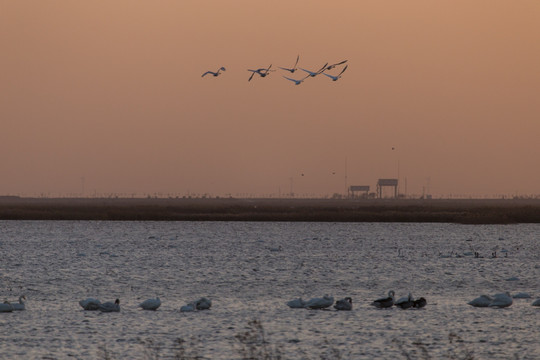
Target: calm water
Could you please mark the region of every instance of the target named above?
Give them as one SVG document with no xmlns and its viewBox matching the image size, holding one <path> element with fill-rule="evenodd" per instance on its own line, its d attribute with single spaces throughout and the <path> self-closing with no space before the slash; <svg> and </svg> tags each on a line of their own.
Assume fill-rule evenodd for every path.
<svg viewBox="0 0 540 360">
<path fill-rule="evenodd" d="M 342 359 L 398 359 L 427 352 L 431 358 L 463 358 L 468 351 L 477 359 L 540 359 L 540 309 L 530 305 L 540 294 L 540 225 L 480 226 L 441 224 L 158 222 L 104 222 L 2 221 L 0 225 L 0 299 L 16 300 L 21 293 L 28 297 L 26 312 L 0 313 L 0 359 L 80 358 L 147 359 L 159 352 L 160 358 L 172 358 L 179 349 L 173 343 L 178 337 L 187 340 L 188 353 L 207 359 L 238 359 L 240 345 L 234 336 L 245 331 L 249 320 L 261 319 L 269 343 L 279 348 L 287 359 L 320 359 L 340 352 Z M 284 302 L 297 297 L 319 297 L 325 294 L 353 298 L 353 311 L 347 312 L 289 309 Z M 421 310 L 377 310 L 369 305 L 372 300 L 385 296 L 391 288 L 399 298 L 411 291 L 414 297 L 426 297 L 429 305 Z M 514 299 L 514 305 L 505 309 L 482 309 L 469 307 L 466 302 L 482 294 L 505 292 L 528 292 L 533 299 Z M 119 314 L 82 311 L 78 300 L 91 296 L 107 301 L 120 297 L 122 310 Z M 203 295 L 214 302 L 211 310 L 192 313 L 179 313 L 180 306 Z M 162 299 L 162 307 L 154 313 L 136 308 L 140 302 L 156 295 Z M 478 251 L 484 258 L 445 256 Z M 497 250 L 498 258 L 489 258 Z"/>
</svg>

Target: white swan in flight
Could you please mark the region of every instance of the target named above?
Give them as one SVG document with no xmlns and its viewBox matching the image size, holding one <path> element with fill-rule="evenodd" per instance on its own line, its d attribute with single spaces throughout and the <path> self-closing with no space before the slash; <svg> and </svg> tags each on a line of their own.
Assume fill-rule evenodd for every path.
<svg viewBox="0 0 540 360">
<path fill-rule="evenodd" d="M 195 303 L 195 308 L 198 310 L 206 310 L 210 309 L 211 305 L 212 305 L 211 300 L 208 299 L 204 297 L 203 297 L 193 303 Z"/>
<path fill-rule="evenodd" d="M 294 299 L 287 302 L 286 305 L 290 307 L 291 308 L 304 308 L 306 303 L 302 298 L 296 298 L 298 299 Z"/>
<path fill-rule="evenodd" d="M 296 79 L 294 79 L 284 76 L 283 77 L 288 80 L 294 82 L 295 85 L 300 85 L 303 81 L 309 77 L 309 75 L 303 78 L 298 80 Z"/>
<path fill-rule="evenodd" d="M 336 76 L 331 75 L 323 72 L 322 74 L 325 75 L 330 78 L 334 81 L 336 81 L 340 78 L 343 73 L 348 67 L 348 65 L 346 65 L 340 73 Z"/>
<path fill-rule="evenodd" d="M 388 291 L 388 297 L 382 298 L 380 298 L 372 302 L 371 305 L 376 307 L 379 308 L 391 308 L 394 304 L 394 298 L 395 294 L 393 290 Z"/>
<path fill-rule="evenodd" d="M 334 298 L 328 295 L 326 295 L 321 298 L 313 298 L 307 301 L 305 305 L 305 308 L 314 309 L 324 309 L 329 307 L 333 305 L 334 303 Z"/>
<path fill-rule="evenodd" d="M 280 69 L 291 72 L 292 73 L 293 73 L 298 70 L 297 66 L 299 59 L 299 55 L 298 55 L 295 63 L 293 67 L 291 68 L 278 67 L 280 68 Z"/>
<path fill-rule="evenodd" d="M 99 305 L 99 310 L 103 312 L 119 312 L 120 310 L 120 303 L 119 299 L 116 299 L 114 303 L 112 302 L 106 302 Z"/>
<path fill-rule="evenodd" d="M 203 77 L 208 74 L 210 74 L 214 76 L 215 77 L 219 76 L 221 71 L 226 71 L 226 69 L 225 67 L 221 67 L 221 68 L 216 71 L 217 72 L 207 71 L 200 76 Z"/>
<path fill-rule="evenodd" d="M 0 312 L 12 312 L 13 310 L 13 306 L 7 301 L 3 302 L 5 303 L 0 303 Z"/>
<path fill-rule="evenodd" d="M 329 64 L 327 62 L 322 68 L 314 72 L 312 71 L 307 70 L 303 68 L 299 68 L 309 74 L 308 75 L 308 76 L 313 77 L 317 76 L 325 70 L 326 70 L 326 66 Z"/>
<path fill-rule="evenodd" d="M 86 298 L 88 299 L 81 300 L 79 301 L 79 305 L 85 310 L 98 310 L 101 303 L 98 299 L 92 298 Z"/>
<path fill-rule="evenodd" d="M 271 65 L 267 68 L 261 68 L 254 70 L 250 69 L 246 70 L 252 72 L 251 76 L 249 77 L 248 81 L 252 81 L 251 80 L 255 74 L 257 74 L 261 77 L 266 77 L 272 70 L 270 70 L 272 66 L 272 64 L 269 64 Z"/>
<path fill-rule="evenodd" d="M 326 66 L 325 70 L 330 70 L 336 67 L 337 66 L 341 65 L 347 62 L 349 60 L 346 60 L 333 64 Z"/>
<path fill-rule="evenodd" d="M 148 299 L 143 302 L 139 304 L 139 308 L 140 307 L 145 310 L 156 310 L 160 307 L 161 303 L 161 302 L 158 296 L 154 299 Z"/>
<path fill-rule="evenodd" d="M 25 303 L 26 297 L 25 295 L 21 295 L 18 300 L 18 303 L 14 302 L 9 304 L 13 305 L 12 306 L 14 311 L 26 310 L 25 309 Z"/>
<path fill-rule="evenodd" d="M 333 307 L 337 310 L 348 310 L 346 311 L 352 310 L 352 298 L 350 297 L 346 297 L 346 298 L 336 301 L 336 303 Z"/>
<path fill-rule="evenodd" d="M 503 308 L 508 307 L 512 305 L 513 301 L 511 297 L 508 292 L 504 293 L 501 293 L 494 295 L 493 300 L 489 305 L 489 307 L 494 307 Z"/>
</svg>

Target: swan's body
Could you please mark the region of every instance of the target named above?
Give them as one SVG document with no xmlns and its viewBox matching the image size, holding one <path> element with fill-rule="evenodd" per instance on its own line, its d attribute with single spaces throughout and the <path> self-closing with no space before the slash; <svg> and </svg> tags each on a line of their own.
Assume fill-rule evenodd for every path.
<svg viewBox="0 0 540 360">
<path fill-rule="evenodd" d="M 291 308 L 304 308 L 306 303 L 302 298 L 298 298 L 299 299 L 290 300 L 285 304 Z"/>
<path fill-rule="evenodd" d="M 300 80 L 290 78 L 285 76 L 282 76 L 286 79 L 290 81 L 294 82 L 295 85 L 299 85 L 308 77 L 310 76 L 303 77 L 305 78 L 299 79 Z"/>
<path fill-rule="evenodd" d="M 414 301 L 414 305 L 412 305 L 416 308 L 422 308 L 426 306 L 427 305 L 427 301 L 424 297 L 420 297 L 420 298 Z"/>
<path fill-rule="evenodd" d="M 336 304 L 334 306 L 335 309 L 338 310 L 352 310 L 352 298 L 348 297 L 345 298 L 337 301 L 336 300 Z"/>
<path fill-rule="evenodd" d="M 291 72 L 292 73 L 293 73 L 297 70 L 297 66 L 299 59 L 299 55 L 298 55 L 295 63 L 293 67 L 291 68 L 287 68 L 279 67 L 280 69 Z"/>
<path fill-rule="evenodd" d="M 3 303 L 0 303 L 0 312 L 12 312 L 13 310 L 13 306 L 7 301 Z"/>
<path fill-rule="evenodd" d="M 302 70 L 309 74 L 308 75 L 308 76 L 313 77 L 317 76 L 325 70 L 328 63 L 326 63 L 322 68 L 314 72 L 307 70 L 303 68 L 299 68 Z"/>
<path fill-rule="evenodd" d="M 526 299 L 531 298 L 531 295 L 527 293 L 521 292 L 519 293 L 518 293 L 512 296 L 512 298 L 519 299 Z"/>
<path fill-rule="evenodd" d="M 207 71 L 200 76 L 203 77 L 208 74 L 210 74 L 214 76 L 215 77 L 216 77 L 221 74 L 219 73 L 222 71 L 226 71 L 225 67 L 221 67 L 221 68 L 216 71 L 217 72 Z"/>
<path fill-rule="evenodd" d="M 147 299 L 138 306 L 145 310 L 156 310 L 160 307 L 161 303 L 161 302 L 158 296 L 154 299 Z"/>
<path fill-rule="evenodd" d="M 348 65 L 347 64 L 339 74 L 335 76 L 328 74 L 327 74 L 323 72 L 323 75 L 325 75 L 330 78 L 334 81 L 336 81 L 340 78 L 343 73 L 348 67 Z"/>
<path fill-rule="evenodd" d="M 198 310 L 206 310 L 210 309 L 211 305 L 212 305 L 211 300 L 208 299 L 204 297 L 203 297 L 196 301 L 195 302 L 195 308 Z"/>
<path fill-rule="evenodd" d="M 272 63 L 268 68 L 260 68 L 255 70 L 249 69 L 247 70 L 253 73 L 251 75 L 248 80 L 248 81 L 252 81 L 251 80 L 255 74 L 257 74 L 261 77 L 267 77 L 265 76 L 269 75 L 270 71 L 274 71 L 269 69 L 272 67 Z"/>
<path fill-rule="evenodd" d="M 321 298 L 313 298 L 307 301 L 305 305 L 306 308 L 313 309 L 324 309 L 329 307 L 333 305 L 334 301 L 334 298 L 330 296 L 326 295 Z"/>
<path fill-rule="evenodd" d="M 120 303 L 119 299 L 116 299 L 114 303 L 113 302 L 109 302 L 103 303 L 99 305 L 99 310 L 103 312 L 119 312 L 120 310 Z"/>
<path fill-rule="evenodd" d="M 80 300 L 79 302 L 80 306 L 85 310 L 98 310 L 101 303 L 98 299 L 92 298 L 86 298 L 88 299 Z"/>
<path fill-rule="evenodd" d="M 371 305 L 376 307 L 379 308 L 391 308 L 394 304 L 394 298 L 395 294 L 393 290 L 388 291 L 388 297 L 378 299 L 372 302 Z"/>
<path fill-rule="evenodd" d="M 13 308 L 14 311 L 18 311 L 25 310 L 25 302 L 26 298 L 25 295 L 21 295 L 18 300 L 18 304 L 17 302 L 10 303 Z"/>
<path fill-rule="evenodd" d="M 410 308 L 414 306 L 414 300 L 411 293 L 409 293 L 407 297 L 403 297 L 397 300 L 395 303 L 396 306 L 401 308 L 402 309 L 406 309 Z"/>
<path fill-rule="evenodd" d="M 538 299 L 534 301 L 531 305 L 534 306 L 540 306 L 540 299 Z"/>
<path fill-rule="evenodd" d="M 196 310 L 195 304 L 191 303 L 190 303 L 181 307 L 180 310 L 182 312 L 192 312 Z"/>
<path fill-rule="evenodd" d="M 467 303 L 470 305 L 474 307 L 488 307 L 491 303 L 493 300 L 493 298 L 487 295 L 480 295 L 482 296 L 476 298 L 469 302 Z"/>
<path fill-rule="evenodd" d="M 508 307 L 512 305 L 513 301 L 509 294 L 507 293 L 499 293 L 494 296 L 493 300 L 489 305 L 489 307 L 494 307 L 503 308 Z"/>
</svg>

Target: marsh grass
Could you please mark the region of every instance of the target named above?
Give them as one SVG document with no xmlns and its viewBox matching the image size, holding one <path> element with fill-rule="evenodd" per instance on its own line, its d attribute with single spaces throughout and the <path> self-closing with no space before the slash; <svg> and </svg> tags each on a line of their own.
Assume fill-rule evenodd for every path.
<svg viewBox="0 0 540 360">
<path fill-rule="evenodd" d="M 391 340 L 397 347 L 404 358 L 408 360 L 422 359 L 423 360 L 437 359 L 438 357 L 430 354 L 428 347 L 428 345 L 419 340 L 412 341 L 410 345 L 403 340 L 395 338 Z M 467 347 L 461 337 L 451 331 L 448 336 L 449 349 L 443 359 L 460 360 L 474 360 L 474 352 Z"/>
</svg>

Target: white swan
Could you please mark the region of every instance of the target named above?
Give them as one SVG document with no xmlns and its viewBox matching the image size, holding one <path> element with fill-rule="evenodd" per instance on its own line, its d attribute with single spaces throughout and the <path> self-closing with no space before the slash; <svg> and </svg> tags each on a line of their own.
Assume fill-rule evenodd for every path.
<svg viewBox="0 0 540 360">
<path fill-rule="evenodd" d="M 328 74 L 327 74 L 323 72 L 323 75 L 325 75 L 330 78 L 334 81 L 337 81 L 340 77 L 341 79 L 341 77 L 343 73 L 348 67 L 348 65 L 347 64 L 339 74 L 335 76 Z"/>
<path fill-rule="evenodd" d="M 302 298 L 296 298 L 298 299 L 294 299 L 287 302 L 286 305 L 290 307 L 291 308 L 304 308 L 306 303 Z"/>
<path fill-rule="evenodd" d="M 299 68 L 309 74 L 308 75 L 308 76 L 313 77 L 317 76 L 325 70 L 326 70 L 326 66 L 329 64 L 327 62 L 322 68 L 314 72 L 312 71 L 307 70 L 303 68 Z"/>
<path fill-rule="evenodd" d="M 326 66 L 325 70 L 330 70 L 336 67 L 336 66 L 341 65 L 347 62 L 349 60 L 346 60 L 333 64 Z"/>
<path fill-rule="evenodd" d="M 18 311 L 25 310 L 25 303 L 26 297 L 25 295 L 21 295 L 19 298 L 18 303 L 10 303 L 15 311 Z"/>
<path fill-rule="evenodd" d="M 101 303 L 98 299 L 92 298 L 86 298 L 88 299 L 81 300 L 79 301 L 79 305 L 85 310 L 98 310 Z"/>
<path fill-rule="evenodd" d="M 493 300 L 493 298 L 487 295 L 480 295 L 482 296 L 476 298 L 469 302 L 467 303 L 470 305 L 474 307 L 488 307 L 491 303 Z"/>
<path fill-rule="evenodd" d="M 216 76 L 220 75 L 220 71 L 226 71 L 226 69 L 225 67 L 221 67 L 221 68 L 216 71 L 217 72 L 207 71 L 200 76 L 203 77 L 208 74 L 210 74 L 214 76 L 214 77 L 218 77 Z"/>
<path fill-rule="evenodd" d="M 298 55 L 295 63 L 293 67 L 291 68 L 278 67 L 280 68 L 280 69 L 291 72 L 292 73 L 293 73 L 297 70 L 297 66 L 299 59 L 299 55 Z"/>
<path fill-rule="evenodd" d="M 397 306 L 401 308 L 402 309 L 407 309 L 414 306 L 414 300 L 410 291 L 407 297 L 403 297 L 399 299 L 395 302 L 395 306 Z"/>
<path fill-rule="evenodd" d="M 160 307 L 161 303 L 161 302 L 158 296 L 154 299 L 148 299 L 143 302 L 139 304 L 139 308 L 140 307 L 145 310 L 156 310 Z"/>
<path fill-rule="evenodd" d="M 333 305 L 334 301 L 334 298 L 328 295 L 326 295 L 321 298 L 313 298 L 307 301 L 305 305 L 306 308 L 313 309 L 324 309 L 329 307 Z"/>
<path fill-rule="evenodd" d="M 300 85 L 305 79 L 309 77 L 309 75 L 303 78 L 298 80 L 296 79 L 294 79 L 284 76 L 283 77 L 288 80 L 294 82 L 295 85 Z"/>
<path fill-rule="evenodd" d="M 494 307 L 503 308 L 508 307 L 512 305 L 513 301 L 508 292 L 504 293 L 501 293 L 494 295 L 493 301 L 489 304 L 489 307 Z"/>
<path fill-rule="evenodd" d="M 251 80 L 255 74 L 257 74 L 261 77 L 266 77 L 272 70 L 269 69 L 272 67 L 272 63 L 268 68 L 260 68 L 255 70 L 249 69 L 247 70 L 253 73 L 251 75 L 248 80 L 248 81 L 252 81 Z"/>
<path fill-rule="evenodd" d="M 391 308 L 394 304 L 394 298 L 395 294 L 393 290 L 388 291 L 388 297 L 384 298 L 380 298 L 372 302 L 371 305 L 376 307 L 379 308 Z"/>
<path fill-rule="evenodd" d="M 336 303 L 333 307 L 337 310 L 345 310 L 347 311 L 352 310 L 352 298 L 350 297 L 346 297 L 346 298 L 336 301 Z"/>
<path fill-rule="evenodd" d="M 109 302 L 103 303 L 99 305 L 99 310 L 103 312 L 119 312 L 120 310 L 120 303 L 119 299 L 116 299 L 114 303 L 113 302 Z"/>
<path fill-rule="evenodd" d="M 211 305 L 212 305 L 211 300 L 208 299 L 204 297 L 203 297 L 193 303 L 195 303 L 195 308 L 198 310 L 206 310 L 210 309 Z"/>
<path fill-rule="evenodd" d="M 538 299 L 534 301 L 531 305 L 534 306 L 540 306 L 540 299 Z"/>
<path fill-rule="evenodd" d="M 13 310 L 13 306 L 7 301 L 3 302 L 5 303 L 0 303 L 0 312 L 12 312 Z"/>
<path fill-rule="evenodd" d="M 195 304 L 191 303 L 190 303 L 181 307 L 180 310 L 182 312 L 192 312 L 196 310 Z"/>
</svg>

